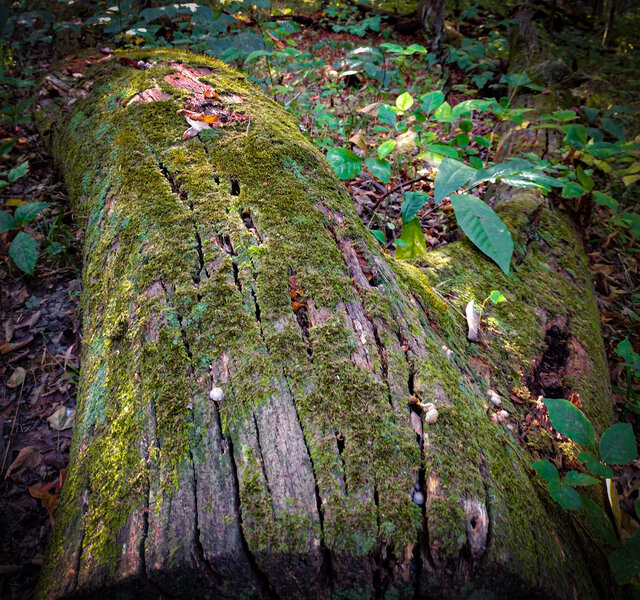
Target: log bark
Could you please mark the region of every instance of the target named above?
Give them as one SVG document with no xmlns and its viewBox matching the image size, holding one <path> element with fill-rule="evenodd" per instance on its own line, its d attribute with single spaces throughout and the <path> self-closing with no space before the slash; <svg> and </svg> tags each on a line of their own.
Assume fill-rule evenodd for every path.
<svg viewBox="0 0 640 600">
<path fill-rule="evenodd" d="M 174 51 L 150 51 L 74 61 L 47 78 L 39 102 L 39 125 L 72 193 L 78 217 L 87 220 L 84 240 L 82 372 L 71 462 L 38 592 L 40 598 L 175 598 L 269 598 L 605 598 L 614 595 L 603 558 L 586 528 L 556 506 L 530 467 L 532 451 L 552 448 L 552 435 L 543 428 L 530 427 L 539 395 L 574 395 L 599 432 L 608 425 L 612 415 L 607 369 L 590 275 L 579 238 L 571 222 L 530 189 L 513 194 L 500 210 L 517 243 L 513 272 L 506 276 L 465 240 L 443 247 L 417 264 L 395 261 L 384 253 L 357 216 L 348 195 L 319 152 L 283 110 L 218 61 Z M 478 343 L 468 343 L 462 307 L 471 299 L 481 302 L 495 288 L 509 299 L 485 319 Z M 185 140 L 185 110 L 213 115 L 212 126 Z M 427 424 L 421 405 L 435 404 L 438 420 Z M 94 65 L 82 78 L 72 76 L 88 62 Z"/>
</svg>

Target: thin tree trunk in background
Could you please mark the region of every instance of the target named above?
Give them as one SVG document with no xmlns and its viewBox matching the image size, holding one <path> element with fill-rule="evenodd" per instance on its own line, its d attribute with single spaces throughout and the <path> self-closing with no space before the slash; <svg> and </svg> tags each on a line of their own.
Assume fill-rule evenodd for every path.
<svg viewBox="0 0 640 600">
<path fill-rule="evenodd" d="M 421 7 L 422 22 L 425 30 L 430 37 L 430 50 L 440 57 L 442 43 L 444 38 L 444 24 L 446 5 L 446 0 L 423 0 Z"/>
<path fill-rule="evenodd" d="M 611 40 L 612 31 L 616 14 L 617 0 L 609 0 L 609 8 L 608 13 L 607 20 L 604 31 L 602 40 L 602 44 L 604 47 L 608 46 Z"/>
</svg>

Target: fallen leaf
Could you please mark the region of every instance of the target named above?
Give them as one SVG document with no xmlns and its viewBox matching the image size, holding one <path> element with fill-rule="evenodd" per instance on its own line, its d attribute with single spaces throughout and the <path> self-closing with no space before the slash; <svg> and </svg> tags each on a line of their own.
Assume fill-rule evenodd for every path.
<svg viewBox="0 0 640 600">
<path fill-rule="evenodd" d="M 74 416 L 74 410 L 63 405 L 61 405 L 55 410 L 53 414 L 49 416 L 47 420 L 49 424 L 54 430 L 61 431 L 71 428 L 73 426 Z"/>
<path fill-rule="evenodd" d="M 367 151 L 367 144 L 365 139 L 362 134 L 359 133 L 352 136 L 348 141 L 356 146 L 366 153 Z"/>
<path fill-rule="evenodd" d="M 12 374 L 6 384 L 7 387 L 12 389 L 22 385 L 25 379 L 26 373 L 25 369 L 21 367 L 17 367 Z"/>
<path fill-rule="evenodd" d="M 0 355 L 8 354 L 9 353 L 22 348 L 30 343 L 34 338 L 31 336 L 27 338 L 18 342 L 10 343 L 8 342 L 0 345 Z"/>
<path fill-rule="evenodd" d="M 204 98 L 209 99 L 219 99 L 219 94 L 212 89 L 211 88 L 207 88 L 204 93 Z"/>
<path fill-rule="evenodd" d="M 28 488 L 30 495 L 35 498 L 40 500 L 43 506 L 48 512 L 52 528 L 55 524 L 53 512 L 58 502 L 59 497 L 66 475 L 66 469 L 61 469 L 58 479 L 51 482 L 36 484 Z M 54 486 L 56 489 L 54 493 L 50 493 L 50 491 Z"/>
<path fill-rule="evenodd" d="M 24 472 L 31 470 L 39 466 L 42 462 L 42 457 L 39 451 L 34 446 L 29 446 L 21 449 L 18 455 L 8 468 L 5 477 L 5 479 L 10 477 L 15 480 L 18 480 Z"/>
</svg>

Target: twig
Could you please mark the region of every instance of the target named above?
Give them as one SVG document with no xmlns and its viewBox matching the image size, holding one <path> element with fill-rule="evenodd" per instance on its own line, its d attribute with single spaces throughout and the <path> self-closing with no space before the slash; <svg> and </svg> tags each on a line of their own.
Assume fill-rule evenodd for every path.
<svg viewBox="0 0 640 600">
<path fill-rule="evenodd" d="M 24 379 L 21 385 L 17 403 L 16 410 L 9 437 L 0 469 L 0 473 L 3 473 L 6 461 L 11 444 L 11 440 L 14 432 L 16 423 L 18 418 L 24 385 Z"/>
</svg>

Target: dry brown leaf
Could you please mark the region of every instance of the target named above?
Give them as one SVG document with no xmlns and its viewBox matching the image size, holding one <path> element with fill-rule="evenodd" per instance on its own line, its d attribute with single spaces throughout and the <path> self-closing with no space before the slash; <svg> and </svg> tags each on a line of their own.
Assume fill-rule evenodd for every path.
<svg viewBox="0 0 640 600">
<path fill-rule="evenodd" d="M 47 420 L 49 424 L 54 430 L 61 431 L 71 428 L 73 425 L 75 413 L 73 409 L 61 405 L 55 410 L 53 414 L 49 416 Z"/>
<path fill-rule="evenodd" d="M 51 482 L 36 484 L 28 488 L 30 495 L 35 498 L 41 500 L 43 506 L 48 512 L 52 527 L 56 524 L 53 516 L 53 512 L 58 502 L 60 492 L 66 476 L 66 469 L 61 469 L 60 474 L 58 479 Z M 54 486 L 56 489 L 54 493 L 50 493 L 50 491 Z"/>
<path fill-rule="evenodd" d="M 5 479 L 10 477 L 15 480 L 20 478 L 23 473 L 39 466 L 42 462 L 42 456 L 36 447 L 28 446 L 21 449 L 18 455 L 8 468 L 5 477 Z"/>
<path fill-rule="evenodd" d="M 22 385 L 25 379 L 26 374 L 26 370 L 22 367 L 17 367 L 12 374 L 6 384 L 7 387 L 12 389 Z"/>
<path fill-rule="evenodd" d="M 0 355 L 8 354 L 9 353 L 22 348 L 30 343 L 34 338 L 31 336 L 27 338 L 18 342 L 11 343 L 7 342 L 1 345 L 0 346 Z"/>
</svg>

